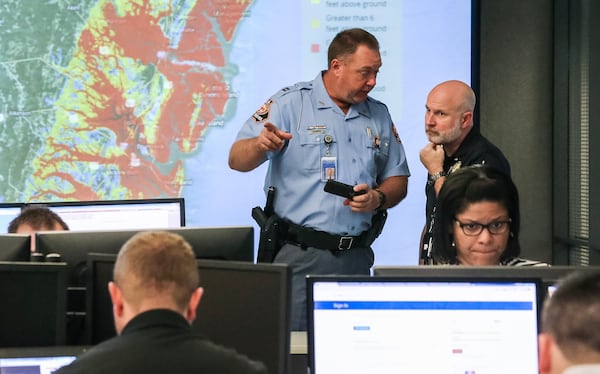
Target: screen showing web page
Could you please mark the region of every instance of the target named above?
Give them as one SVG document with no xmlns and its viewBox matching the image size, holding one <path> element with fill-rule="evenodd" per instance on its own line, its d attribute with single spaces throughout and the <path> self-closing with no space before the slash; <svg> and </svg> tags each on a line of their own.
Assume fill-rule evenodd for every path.
<svg viewBox="0 0 600 374">
<path fill-rule="evenodd" d="M 125 229 L 129 230 L 163 228 L 174 228 L 181 227 L 181 217 L 180 204 L 176 202 L 171 202 L 167 203 L 142 203 L 138 204 L 126 203 L 122 204 L 51 206 L 50 208 L 62 218 L 67 224 L 71 230 L 82 230 L 86 231 L 95 230 L 106 230 Z"/>
<path fill-rule="evenodd" d="M 311 332 L 313 339 L 311 348 L 313 373 L 363 373 L 367 372 L 388 373 L 457 373 L 461 374 L 490 373 L 537 373 L 537 283 L 410 282 L 315 282 L 313 286 Z"/>
<path fill-rule="evenodd" d="M 76 356 L 52 356 L 50 357 L 24 357 L 4 358 L 0 358 L 0 373 L 37 374 L 51 374 L 60 368 L 69 364 L 76 359 Z"/>
</svg>

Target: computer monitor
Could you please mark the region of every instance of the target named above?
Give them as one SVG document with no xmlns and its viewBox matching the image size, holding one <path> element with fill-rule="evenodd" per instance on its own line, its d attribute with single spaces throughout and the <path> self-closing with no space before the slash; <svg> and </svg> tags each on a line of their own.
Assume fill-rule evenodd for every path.
<svg viewBox="0 0 600 374">
<path fill-rule="evenodd" d="M 396 277 L 308 276 L 307 281 L 308 319 L 308 339 L 310 370 L 312 374 L 333 373 L 476 373 L 538 373 L 537 346 L 540 294 L 540 282 L 535 278 L 515 279 L 480 278 L 476 280 L 438 277 L 406 278 Z"/>
<path fill-rule="evenodd" d="M 138 232 L 147 230 L 109 230 L 107 231 L 59 231 L 37 232 L 35 236 L 37 251 L 47 254 L 56 253 L 60 255 L 62 261 L 68 264 L 70 286 L 85 286 L 87 253 L 103 253 L 116 254 L 125 242 Z M 226 260 L 248 261 L 252 262 L 254 258 L 254 230 L 252 226 L 226 226 L 222 227 L 188 227 L 160 229 L 179 234 L 189 242 L 198 258 Z"/>
<path fill-rule="evenodd" d="M 198 260 L 200 282 L 204 292 L 198 308 L 196 321 L 192 325 L 193 329 L 216 343 L 233 348 L 251 358 L 264 362 L 271 373 L 286 373 L 289 362 L 289 337 L 290 273 L 287 266 L 278 264 L 256 264 L 245 262 L 209 260 Z M 86 329 L 88 333 L 88 344 L 96 344 L 115 335 L 111 303 L 106 284 L 112 279 L 115 255 L 90 254 L 87 259 L 90 273 L 88 288 L 86 313 L 87 317 Z"/>
<path fill-rule="evenodd" d="M 108 290 L 108 283 L 113 280 L 113 270 L 117 255 L 113 254 L 90 253 L 87 257 L 87 266 L 89 274 L 86 285 L 85 328 L 85 344 L 96 344 L 115 336 L 116 333 L 112 311 L 112 302 Z"/>
<path fill-rule="evenodd" d="M 85 323 L 86 282 L 87 274 L 87 254 L 92 253 L 100 253 L 117 254 L 123 244 L 135 234 L 143 230 L 116 230 L 112 231 L 60 231 L 36 232 L 36 250 L 44 254 L 55 253 L 60 255 L 62 261 L 67 263 L 67 282 L 68 340 L 69 344 L 84 344 L 83 327 Z M 252 226 L 233 226 L 229 227 L 188 227 L 165 229 L 163 230 L 179 234 L 187 240 L 192 246 L 197 258 L 217 259 L 247 261 L 252 262 L 254 254 L 254 230 Z"/>
<path fill-rule="evenodd" d="M 555 285 L 559 279 L 574 271 L 600 271 L 600 266 L 525 266 L 521 267 L 501 266 L 385 266 L 382 265 L 373 267 L 373 275 L 378 276 L 419 277 L 427 276 L 432 277 L 438 276 L 449 277 L 458 277 L 470 279 L 486 278 L 491 276 L 499 278 L 519 278 L 530 277 L 540 279 L 546 291 L 552 290 L 551 286 Z"/>
<path fill-rule="evenodd" d="M 7 374 L 51 374 L 60 368 L 69 364 L 89 348 L 86 346 L 52 346 L 48 347 L 7 348 L 0 348 L 0 373 Z"/>
<path fill-rule="evenodd" d="M 48 346 L 65 344 L 66 328 L 65 320 L 66 306 L 66 264 L 60 263 L 0 262 L 0 299 L 1 303 L 0 334 L 0 347 Z"/>
<path fill-rule="evenodd" d="M 19 234 L 0 234 L 0 261 L 29 261 L 31 251 L 30 247 L 31 239 L 31 235 Z"/>
<path fill-rule="evenodd" d="M 158 199 L 114 200 L 86 201 L 73 201 L 38 203 L 30 203 L 25 206 L 46 206 L 59 215 L 67 224 L 72 231 L 100 230 L 136 230 L 162 228 L 175 228 L 185 226 L 185 207 L 183 198 L 164 198 Z"/>
<path fill-rule="evenodd" d="M 205 290 L 198 309 L 198 317 L 192 325 L 193 329 L 207 336 L 216 343 L 235 348 L 238 352 L 265 363 L 270 373 L 288 373 L 290 343 L 289 320 L 291 270 L 284 264 L 257 264 L 237 262 L 198 260 L 201 287 Z"/>
<path fill-rule="evenodd" d="M 8 232 L 8 227 L 11 221 L 19 215 L 24 204 L 20 203 L 0 203 L 0 227 L 2 227 L 5 232 Z"/>
</svg>

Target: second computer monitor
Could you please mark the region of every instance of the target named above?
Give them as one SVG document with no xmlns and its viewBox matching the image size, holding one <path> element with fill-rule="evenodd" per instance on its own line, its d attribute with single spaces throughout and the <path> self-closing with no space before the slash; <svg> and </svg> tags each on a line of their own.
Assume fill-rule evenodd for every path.
<svg viewBox="0 0 600 374">
<path fill-rule="evenodd" d="M 434 277 L 438 276 L 449 277 L 457 277 L 471 279 L 494 277 L 507 279 L 529 277 L 539 279 L 547 290 L 554 286 L 561 278 L 574 271 L 600 271 L 600 267 L 596 266 L 524 266 L 520 267 L 508 266 L 375 266 L 372 273 L 376 276 L 419 277 L 427 276 Z"/>
<path fill-rule="evenodd" d="M 291 272 L 287 266 L 282 264 L 248 263 L 221 261 L 198 260 L 201 287 L 205 289 L 199 306 L 197 319 L 192 326 L 194 330 L 208 337 L 217 343 L 234 348 L 243 354 L 265 363 L 270 373 L 289 373 L 290 334 L 289 329 L 290 281 Z"/>
<path fill-rule="evenodd" d="M 30 248 L 31 236 L 22 234 L 0 234 L 0 261 L 29 261 L 31 249 Z"/>
<path fill-rule="evenodd" d="M 24 347 L 62 345 L 66 343 L 66 265 L 59 263 L 2 262 L 1 262 L 0 263 L 0 317 L 0 347 Z"/>
<path fill-rule="evenodd" d="M 109 200 L 87 201 L 73 201 L 38 203 L 31 203 L 26 206 L 46 206 L 60 216 L 68 226 L 70 230 L 80 231 L 93 230 L 111 230 L 122 229 L 135 230 L 161 228 L 173 228 L 185 226 L 185 207 L 183 198 L 160 198 L 155 199 Z"/>
<path fill-rule="evenodd" d="M 68 264 L 70 286 L 81 286 L 85 285 L 87 253 L 102 253 L 117 254 L 124 243 L 138 232 L 147 230 L 113 230 L 109 231 L 64 231 L 36 232 L 36 250 L 45 254 L 54 253 L 59 254 L 62 261 Z M 197 258 L 227 260 L 248 261 L 253 262 L 254 256 L 254 230 L 252 226 L 227 226 L 223 227 L 188 227 L 165 229 L 166 231 L 178 234 L 188 241 L 192 247 Z"/>
</svg>

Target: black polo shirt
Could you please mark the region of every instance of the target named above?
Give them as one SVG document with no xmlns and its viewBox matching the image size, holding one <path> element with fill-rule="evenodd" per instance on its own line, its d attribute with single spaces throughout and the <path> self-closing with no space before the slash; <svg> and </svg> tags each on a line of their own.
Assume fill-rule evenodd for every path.
<svg viewBox="0 0 600 374">
<path fill-rule="evenodd" d="M 131 319 L 124 328 L 121 335 L 111 338 L 92 348 L 70 364 L 58 370 L 55 374 L 102 374 L 106 373 L 119 374 L 180 373 L 218 373 L 241 374 L 267 374 L 267 369 L 263 363 L 251 360 L 231 349 L 223 347 L 195 334 L 183 316 L 173 311 L 164 309 L 156 309 L 144 312 Z"/>
<path fill-rule="evenodd" d="M 494 167 L 510 176 L 511 172 L 509 162 L 499 148 L 492 143 L 480 133 L 479 128 L 473 127 L 461 144 L 455 153 L 451 156 L 446 156 L 444 162 L 444 173 L 450 174 L 461 167 L 482 164 L 488 165 Z M 426 183 L 425 191 L 427 199 L 426 204 L 426 231 L 423 237 L 421 256 L 422 259 L 428 258 L 429 248 L 433 226 L 432 221 L 434 209 L 437 199 L 433 185 Z"/>
</svg>

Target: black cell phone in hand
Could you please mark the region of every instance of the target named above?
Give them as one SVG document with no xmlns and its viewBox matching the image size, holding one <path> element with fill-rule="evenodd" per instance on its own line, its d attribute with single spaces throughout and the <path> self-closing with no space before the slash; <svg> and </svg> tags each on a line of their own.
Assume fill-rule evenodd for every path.
<svg viewBox="0 0 600 374">
<path fill-rule="evenodd" d="M 351 199 L 355 196 L 361 195 L 366 193 L 368 191 L 364 190 L 355 191 L 353 190 L 354 186 L 343 183 L 338 181 L 332 180 L 328 180 L 324 187 L 324 191 L 330 193 L 346 198 Z"/>
</svg>

